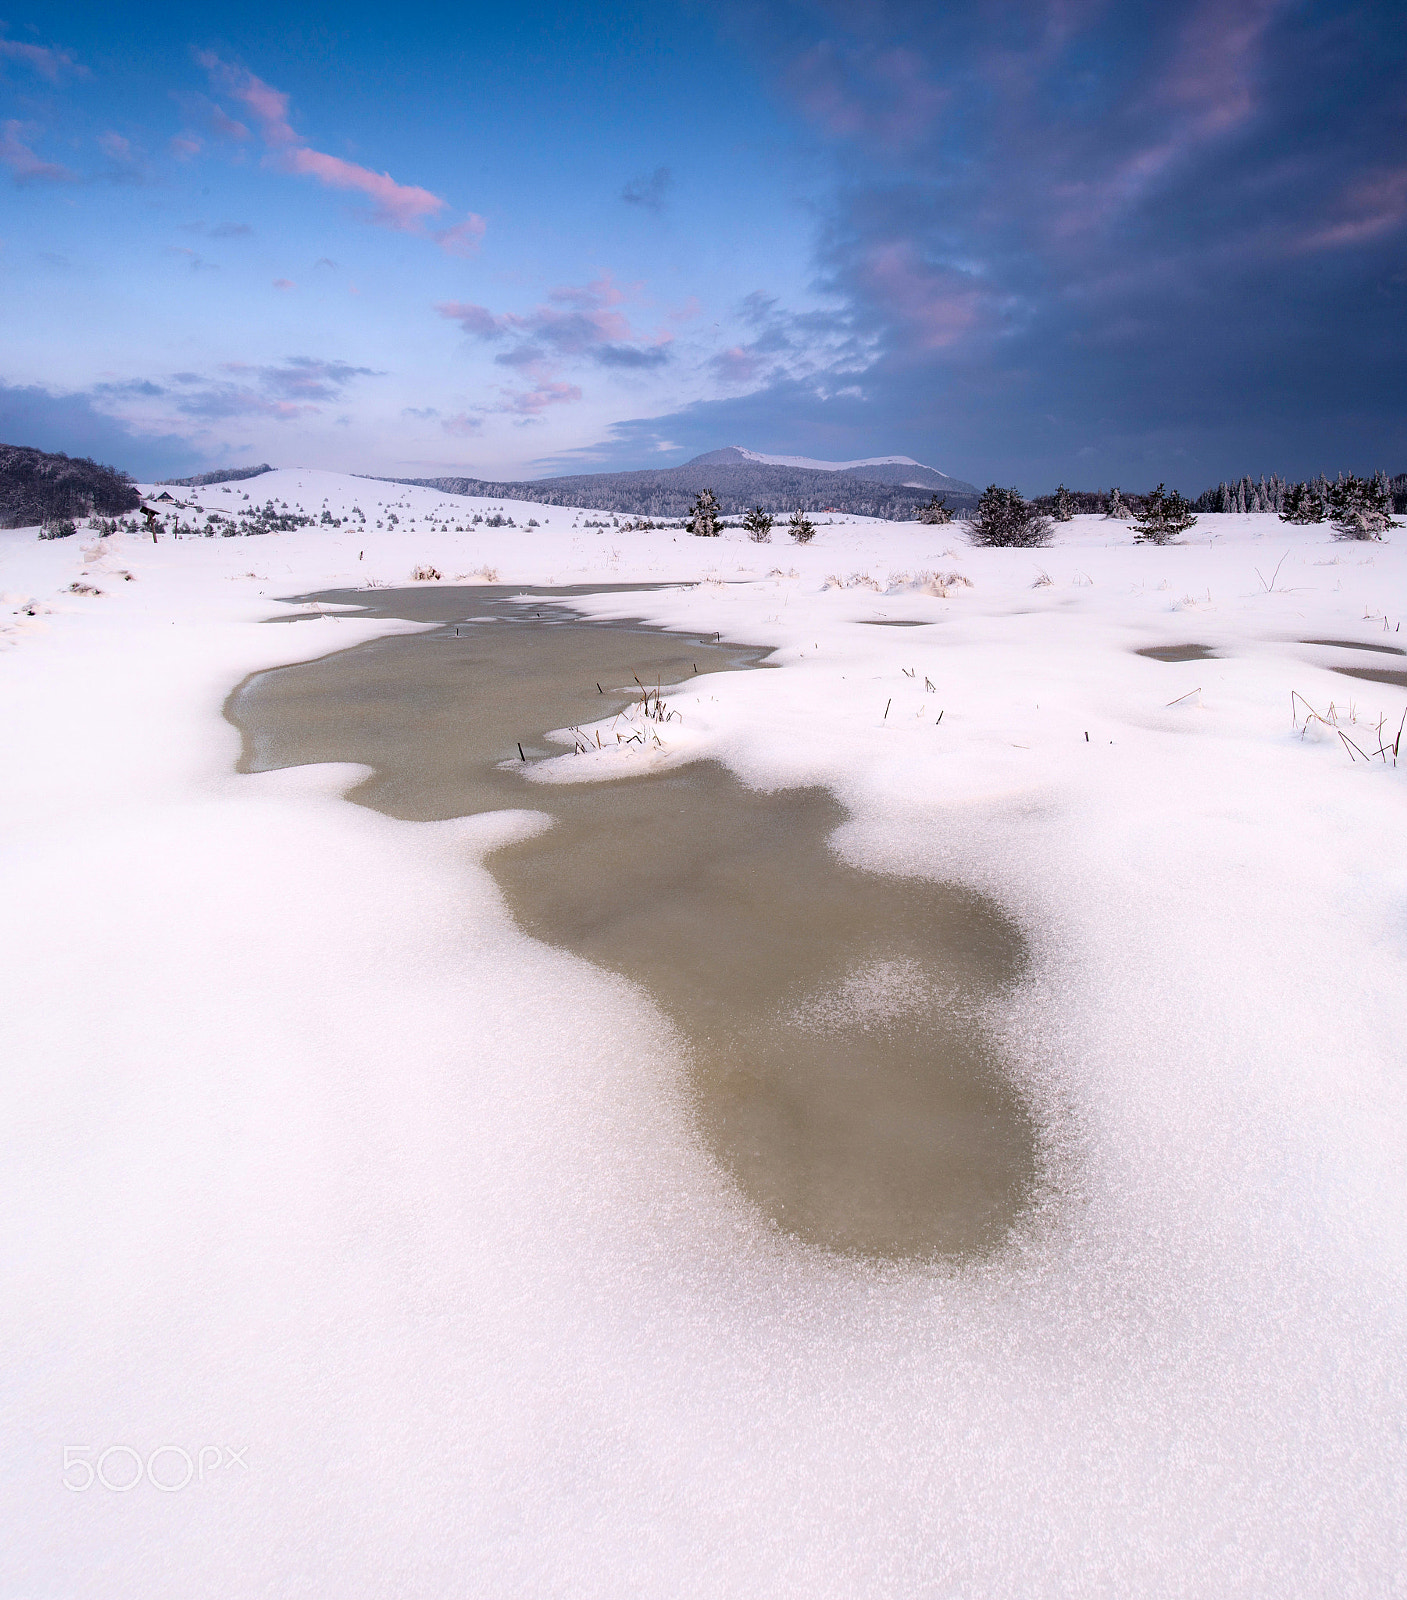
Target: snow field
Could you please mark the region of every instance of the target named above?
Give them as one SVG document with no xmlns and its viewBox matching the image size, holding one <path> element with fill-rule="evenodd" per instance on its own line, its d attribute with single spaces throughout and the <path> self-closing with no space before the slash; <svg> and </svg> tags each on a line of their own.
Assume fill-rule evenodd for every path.
<svg viewBox="0 0 1407 1600">
<path fill-rule="evenodd" d="M 453 496 L 285 470 L 234 487 L 316 513 L 402 503 L 401 525 L 182 542 L 0 535 L 6 914 L 5 1403 L 6 1595 L 366 1594 L 779 1595 L 1383 1595 L 1403 1592 L 1404 931 L 1403 766 L 1355 761 L 1331 730 L 1292 726 L 1290 692 L 1393 732 L 1407 690 L 1343 677 L 1330 666 L 1407 668 L 1405 658 L 1300 645 L 1322 637 L 1399 646 L 1404 542 L 1347 546 L 1267 517 L 1203 517 L 1183 546 L 1134 549 L 1123 527 L 1081 517 L 1047 551 L 970 551 L 956 530 L 847 520 L 804 547 L 577 528 L 569 511 L 507 503 L 504 515 L 551 525 L 444 534 L 425 520 Z M 530 813 L 400 824 L 340 801 L 354 768 L 235 776 L 238 741 L 219 708 L 241 676 L 407 626 L 343 616 L 271 627 L 272 596 L 365 581 L 405 582 L 416 564 L 524 583 L 673 582 L 689 586 L 581 606 L 776 647 L 783 670 L 717 676 L 665 696 L 682 714 L 649 755 L 562 756 L 561 775 L 719 755 L 755 785 L 827 782 L 853 812 L 836 848 L 875 869 L 957 877 L 995 896 L 1028 930 L 1036 961 L 1004 1024 L 1048 1138 L 1050 1200 L 1004 1255 L 988 1263 L 903 1269 L 825 1257 L 761 1227 L 692 1142 L 678 1045 L 644 993 L 517 934 L 481 861 L 494 838 L 535 824 Z M 63 1489 L 63 1447 L 248 1446 L 247 1461 L 178 1492 Z M 1166 665 L 1135 648 L 1202 642 L 1219 658 Z M 898 580 L 938 569 L 970 578 L 939 599 Z"/>
</svg>

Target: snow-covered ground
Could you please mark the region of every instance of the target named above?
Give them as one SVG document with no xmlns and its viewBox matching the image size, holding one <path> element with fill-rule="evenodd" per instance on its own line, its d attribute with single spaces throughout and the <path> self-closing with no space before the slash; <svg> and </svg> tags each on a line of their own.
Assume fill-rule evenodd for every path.
<svg viewBox="0 0 1407 1600">
<path fill-rule="evenodd" d="M 1407 1593 L 1404 1522 L 1407 762 L 1389 759 L 1407 690 L 1332 669 L 1407 670 L 1406 657 L 1303 640 L 1402 648 L 1407 530 L 1361 545 L 1262 516 L 1204 516 L 1182 545 L 1139 548 L 1123 525 L 1076 518 L 1046 551 L 969 550 L 957 530 L 836 518 L 807 548 L 582 525 L 609 515 L 453 497 L 307 470 L 177 494 L 226 513 L 238 493 L 342 522 L 256 538 L 36 540 L 34 529 L 0 533 L 0 808 L 5 846 L 3 1529 L 3 1596 L 347 1596 L 1378 1595 Z M 692 1138 L 677 1045 L 646 995 L 516 931 L 481 860 L 491 843 L 533 824 L 525 814 L 405 824 L 342 802 L 349 767 L 238 776 L 223 700 L 244 674 L 410 626 L 338 615 L 271 628 L 278 594 L 409 577 L 418 565 L 468 583 L 678 582 L 641 598 L 590 598 L 582 607 L 775 646 L 784 671 L 716 675 L 669 698 L 683 714 L 652 753 L 562 758 L 565 770 L 721 755 L 753 784 L 829 783 L 853 813 L 835 844 L 857 862 L 979 885 L 1022 923 L 1037 955 L 1010 1037 L 1047 1136 L 1055 1199 L 1001 1258 L 968 1267 L 878 1266 L 804 1250 L 751 1215 Z M 1201 643 L 1215 658 L 1163 663 L 1137 649 Z M 477 510 L 519 525 L 456 533 Z"/>
</svg>

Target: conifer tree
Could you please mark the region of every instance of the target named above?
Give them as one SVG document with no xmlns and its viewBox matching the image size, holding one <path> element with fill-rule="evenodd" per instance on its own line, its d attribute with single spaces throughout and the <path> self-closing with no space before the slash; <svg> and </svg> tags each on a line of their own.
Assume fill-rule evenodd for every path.
<svg viewBox="0 0 1407 1600">
<path fill-rule="evenodd" d="M 760 506 L 756 506 L 743 517 L 743 527 L 752 542 L 757 543 L 770 542 L 774 518 Z"/>
<path fill-rule="evenodd" d="M 788 534 L 796 544 L 805 544 L 810 542 L 815 533 L 815 526 L 805 515 L 799 507 L 793 512 L 788 525 Z"/>
<path fill-rule="evenodd" d="M 706 488 L 696 498 L 686 524 L 692 535 L 700 537 L 718 537 L 720 532 L 721 511 L 717 500 L 711 488 Z"/>
<path fill-rule="evenodd" d="M 1110 493 L 1108 508 L 1106 512 L 1106 520 L 1111 519 L 1125 520 L 1130 515 L 1129 510 L 1122 498 L 1119 486 L 1114 486 Z"/>
<path fill-rule="evenodd" d="M 922 523 L 932 525 L 941 525 L 949 523 L 953 515 L 946 505 L 946 499 L 934 493 L 927 505 L 919 509 L 918 520 Z"/>
<path fill-rule="evenodd" d="M 1279 518 L 1288 523 L 1305 525 L 1322 522 L 1325 514 L 1325 503 L 1319 492 L 1316 483 L 1304 482 L 1290 485 L 1285 489 Z"/>
<path fill-rule="evenodd" d="M 976 512 L 965 521 L 967 534 L 972 543 L 982 546 L 1038 547 L 1049 543 L 1054 531 L 1051 519 L 1022 497 L 1016 488 L 1000 488 L 993 483 L 981 495 Z"/>
<path fill-rule="evenodd" d="M 1166 492 L 1161 482 L 1153 492 L 1145 497 L 1143 508 L 1135 517 L 1136 540 L 1161 545 L 1167 544 L 1196 523 L 1197 518 L 1190 505 L 1177 491 Z"/>
<path fill-rule="evenodd" d="M 1393 526 L 1391 489 L 1385 474 L 1379 473 L 1372 479 L 1360 479 L 1353 475 L 1340 474 L 1328 491 L 1327 508 L 1335 529 L 1335 538 L 1347 540 L 1380 540 L 1384 532 Z"/>
<path fill-rule="evenodd" d="M 1069 493 L 1061 482 L 1057 490 L 1053 515 L 1055 520 L 1061 522 L 1068 522 L 1073 520 L 1074 511 Z"/>
</svg>

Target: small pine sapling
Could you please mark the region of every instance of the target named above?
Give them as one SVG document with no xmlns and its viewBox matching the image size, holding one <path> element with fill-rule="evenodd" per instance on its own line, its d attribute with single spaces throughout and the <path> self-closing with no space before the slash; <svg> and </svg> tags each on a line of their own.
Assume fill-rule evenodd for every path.
<svg viewBox="0 0 1407 1600">
<path fill-rule="evenodd" d="M 1063 523 L 1072 521 L 1074 514 L 1073 506 L 1070 495 L 1062 482 L 1057 491 L 1053 515 L 1055 520 Z"/>
<path fill-rule="evenodd" d="M 721 511 L 717 500 L 711 488 L 707 488 L 696 497 L 686 524 L 690 532 L 697 537 L 720 537 Z"/>
<path fill-rule="evenodd" d="M 935 493 L 927 504 L 919 509 L 918 519 L 921 523 L 931 525 L 945 525 L 952 521 L 952 512 L 946 505 L 946 499 Z"/>
<path fill-rule="evenodd" d="M 1053 522 L 1038 507 L 1025 500 L 1017 489 L 1000 487 L 992 483 L 981 495 L 976 511 L 965 522 L 967 537 L 977 546 L 1031 548 L 1048 544 L 1053 536 Z"/>
<path fill-rule="evenodd" d="M 1108 507 L 1105 515 L 1106 519 L 1126 520 L 1130 515 L 1129 510 L 1122 497 L 1119 486 L 1114 486 L 1110 492 Z"/>
<path fill-rule="evenodd" d="M 774 521 L 773 517 L 759 506 L 756 506 L 743 517 L 742 525 L 750 540 L 755 543 L 765 543 L 771 541 L 771 532 Z"/>
<path fill-rule="evenodd" d="M 798 544 L 808 544 L 814 536 L 816 530 L 814 524 L 807 518 L 802 510 L 798 508 L 793 512 L 788 525 L 788 534 L 793 541 Z"/>
<path fill-rule="evenodd" d="M 1161 545 L 1166 545 L 1195 524 L 1198 520 L 1189 503 L 1177 491 L 1167 492 L 1161 482 L 1144 500 L 1143 509 L 1136 514 L 1134 520 L 1137 541 Z"/>
</svg>

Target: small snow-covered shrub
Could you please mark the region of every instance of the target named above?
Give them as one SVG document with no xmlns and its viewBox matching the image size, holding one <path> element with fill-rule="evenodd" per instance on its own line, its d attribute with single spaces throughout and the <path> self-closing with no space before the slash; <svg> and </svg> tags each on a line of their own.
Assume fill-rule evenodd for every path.
<svg viewBox="0 0 1407 1600">
<path fill-rule="evenodd" d="M 760 506 L 756 506 L 743 517 L 742 526 L 751 541 L 758 544 L 770 542 L 774 518 Z"/>
<path fill-rule="evenodd" d="M 799 508 L 793 512 L 788 525 L 788 534 L 795 544 L 808 544 L 815 535 L 815 526 Z"/>
<path fill-rule="evenodd" d="M 985 547 L 1035 547 L 1048 544 L 1053 534 L 1053 522 L 1038 507 L 1026 501 L 1017 489 L 991 484 L 981 495 L 976 511 L 965 522 L 966 533 L 973 544 Z"/>
<path fill-rule="evenodd" d="M 413 581 L 440 581 L 442 574 L 431 565 L 418 565 L 412 569 L 411 577 Z"/>
<path fill-rule="evenodd" d="M 1356 508 L 1344 512 L 1335 517 L 1333 524 L 1335 540 L 1381 540 L 1384 532 L 1394 524 L 1386 513 Z"/>
<path fill-rule="evenodd" d="M 75 523 L 71 518 L 50 518 L 45 520 L 40 529 L 38 536 L 39 540 L 52 540 L 74 536 L 77 531 Z"/>
<path fill-rule="evenodd" d="M 946 498 L 935 493 L 927 504 L 919 509 L 918 522 L 929 525 L 943 525 L 952 521 L 952 513 L 946 505 Z"/>
</svg>

